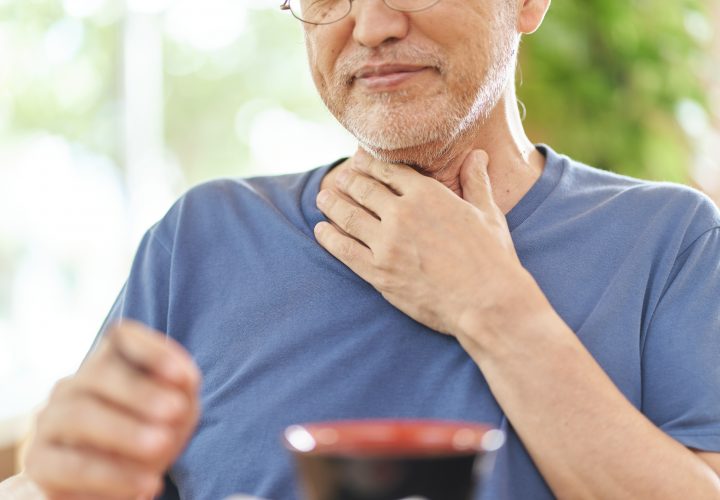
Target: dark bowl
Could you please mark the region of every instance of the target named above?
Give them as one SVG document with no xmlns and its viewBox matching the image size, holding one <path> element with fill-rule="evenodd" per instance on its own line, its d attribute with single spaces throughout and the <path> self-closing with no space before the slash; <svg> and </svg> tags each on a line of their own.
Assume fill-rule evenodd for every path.
<svg viewBox="0 0 720 500">
<path fill-rule="evenodd" d="M 494 454 L 504 441 L 502 432 L 486 425 L 465 422 L 420 420 L 360 420 L 315 423 L 289 426 L 284 433 L 285 446 L 293 453 L 300 481 L 306 500 L 394 500 L 411 497 L 433 500 L 468 500 L 474 497 L 477 488 L 482 487 L 483 478 L 491 467 Z"/>
</svg>

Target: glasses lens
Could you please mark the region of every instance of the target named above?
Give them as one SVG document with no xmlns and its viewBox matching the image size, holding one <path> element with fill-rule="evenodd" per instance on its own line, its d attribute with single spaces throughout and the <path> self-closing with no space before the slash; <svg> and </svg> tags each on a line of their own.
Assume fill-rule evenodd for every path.
<svg viewBox="0 0 720 500">
<path fill-rule="evenodd" d="M 292 12 L 295 17 L 302 21 L 314 24 L 327 24 L 335 22 L 346 16 L 351 9 L 351 0 L 290 0 L 290 7 Z"/>
<path fill-rule="evenodd" d="M 424 10 L 429 8 L 433 6 L 439 2 L 439 0 L 385 0 L 387 5 L 392 8 L 401 11 L 410 12 L 414 12 Z"/>
</svg>

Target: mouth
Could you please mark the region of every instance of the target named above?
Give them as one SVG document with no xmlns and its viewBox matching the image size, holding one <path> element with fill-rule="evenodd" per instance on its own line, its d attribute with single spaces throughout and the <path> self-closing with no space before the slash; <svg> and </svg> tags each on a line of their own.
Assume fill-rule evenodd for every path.
<svg viewBox="0 0 720 500">
<path fill-rule="evenodd" d="M 380 91 L 389 91 L 411 80 L 434 70 L 434 68 L 427 66 L 399 64 L 385 64 L 381 65 L 364 66 L 354 73 L 350 83 L 355 83 L 369 90 Z"/>
</svg>

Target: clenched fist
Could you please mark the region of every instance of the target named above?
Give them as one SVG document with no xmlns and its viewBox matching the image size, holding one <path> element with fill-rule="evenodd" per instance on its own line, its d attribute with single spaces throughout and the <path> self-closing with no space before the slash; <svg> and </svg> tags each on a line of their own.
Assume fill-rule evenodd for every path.
<svg viewBox="0 0 720 500">
<path fill-rule="evenodd" d="M 26 473 L 46 494 L 49 499 L 132 499 L 151 498 L 161 491 L 163 473 L 181 452 L 195 428 L 199 415 L 199 397 L 200 373 L 191 358 L 178 343 L 136 322 L 125 321 L 112 327 L 96 350 L 87 359 L 75 375 L 60 381 L 53 390 L 47 405 L 38 417 L 36 435 L 29 449 L 26 464 Z"/>
</svg>

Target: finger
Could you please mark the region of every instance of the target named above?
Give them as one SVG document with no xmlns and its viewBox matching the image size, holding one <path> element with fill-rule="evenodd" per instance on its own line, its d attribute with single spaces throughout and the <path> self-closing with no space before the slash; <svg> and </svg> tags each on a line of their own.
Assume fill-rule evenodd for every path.
<svg viewBox="0 0 720 500">
<path fill-rule="evenodd" d="M 406 165 L 385 163 L 372 157 L 361 149 L 352 157 L 351 168 L 367 175 L 377 180 L 386 185 L 399 195 L 405 195 L 419 179 L 425 179 L 422 175 Z"/>
<path fill-rule="evenodd" d="M 168 427 L 143 422 L 128 414 L 120 412 L 100 400 L 88 396 L 74 399 L 63 404 L 57 404 L 41 416 L 41 423 L 44 440 L 53 444 L 94 450 L 143 464 L 149 468 L 161 472 L 172 459 L 171 455 L 176 447 L 174 432 Z"/>
<path fill-rule="evenodd" d="M 487 168 L 488 168 L 489 158 L 486 152 L 481 150 L 474 150 L 467 155 L 461 167 L 460 174 L 460 178 L 464 199 L 473 205 L 479 208 L 486 207 L 490 204 L 494 204 L 492 193 L 492 188 Z"/>
<path fill-rule="evenodd" d="M 162 423 L 174 422 L 186 418 L 195 395 L 188 395 L 180 388 L 152 377 L 128 363 L 122 358 L 115 355 L 110 343 L 103 343 L 98 348 L 96 355 L 91 356 L 80 369 L 75 377 L 78 390 L 98 397 L 125 411 L 133 414 L 146 421 Z"/>
<path fill-rule="evenodd" d="M 356 274 L 366 281 L 369 281 L 373 255 L 371 250 L 350 237 L 344 235 L 337 229 L 327 222 L 320 222 L 314 228 L 314 232 L 317 240 L 326 250 L 347 266 Z"/>
<path fill-rule="evenodd" d="M 370 214 L 364 209 L 350 203 L 333 191 L 328 189 L 320 191 L 317 197 L 317 203 L 322 212 L 339 227 L 349 235 L 357 239 L 371 248 L 378 233 L 380 221 Z"/>
<path fill-rule="evenodd" d="M 39 451 L 42 455 L 42 462 L 36 461 L 29 457 L 27 468 L 28 475 L 52 498 L 56 495 L 69 494 L 76 494 L 92 495 L 96 498 L 100 497 L 123 498 L 136 498 L 140 496 L 154 496 L 162 486 L 161 474 L 145 470 L 137 465 L 120 459 L 92 451 L 60 446 L 46 446 Z"/>
<path fill-rule="evenodd" d="M 167 382 L 183 388 L 189 393 L 195 393 L 200 383 L 200 373 L 191 357 L 179 344 L 172 339 L 137 322 L 129 320 L 125 320 L 110 327 L 107 337 L 117 354 L 139 370 L 159 377 Z"/>
<path fill-rule="evenodd" d="M 382 221 L 382 215 L 387 207 L 397 201 L 397 195 L 386 186 L 373 178 L 351 169 L 345 169 L 340 173 L 336 179 L 336 183 L 341 190 L 359 204 L 378 216 Z"/>
</svg>

